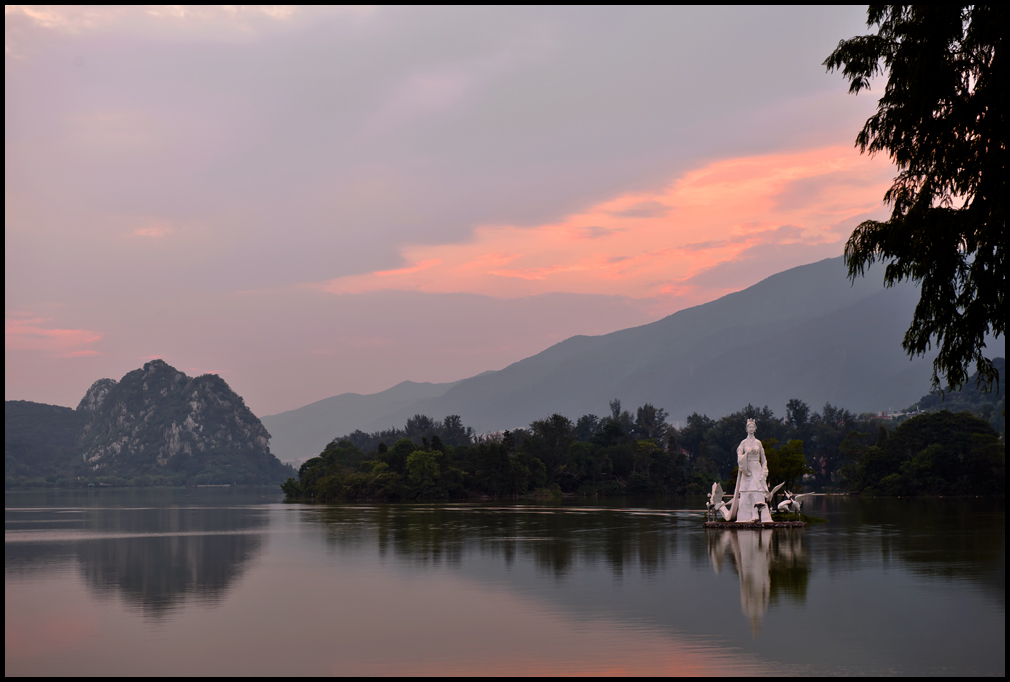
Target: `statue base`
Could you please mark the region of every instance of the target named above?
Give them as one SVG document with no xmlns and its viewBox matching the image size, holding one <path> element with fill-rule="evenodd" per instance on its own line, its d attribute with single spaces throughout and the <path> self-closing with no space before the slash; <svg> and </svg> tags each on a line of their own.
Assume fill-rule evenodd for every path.
<svg viewBox="0 0 1010 682">
<path fill-rule="evenodd" d="M 738 529 L 767 529 L 790 528 L 804 528 L 807 524 L 802 521 L 755 522 L 712 521 L 707 521 L 702 526 L 707 529 L 713 528 L 733 530 Z"/>
</svg>

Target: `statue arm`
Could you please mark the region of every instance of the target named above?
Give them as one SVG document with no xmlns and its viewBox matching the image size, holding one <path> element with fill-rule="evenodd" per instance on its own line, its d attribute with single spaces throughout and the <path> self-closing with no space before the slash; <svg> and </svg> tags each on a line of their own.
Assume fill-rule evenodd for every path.
<svg viewBox="0 0 1010 682">
<path fill-rule="evenodd" d="M 759 446 L 760 460 L 761 467 L 765 478 L 767 478 L 768 472 L 768 466 L 765 452 L 762 442 L 758 441 Z"/>
</svg>

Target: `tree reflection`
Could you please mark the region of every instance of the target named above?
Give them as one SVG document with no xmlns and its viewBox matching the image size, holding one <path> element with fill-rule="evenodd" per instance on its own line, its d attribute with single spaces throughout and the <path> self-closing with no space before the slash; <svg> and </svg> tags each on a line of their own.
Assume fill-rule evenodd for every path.
<svg viewBox="0 0 1010 682">
<path fill-rule="evenodd" d="M 675 554 L 675 536 L 670 532 L 681 523 L 697 524 L 697 519 L 680 519 L 667 513 L 638 510 L 534 507 L 530 506 L 498 507 L 404 506 L 335 506 L 306 512 L 307 519 L 324 521 L 328 541 L 341 548 L 359 547 L 377 536 L 380 557 L 392 552 L 399 559 L 422 565 L 457 565 L 470 550 L 485 556 L 499 557 L 509 566 L 519 557 L 526 558 L 544 572 L 561 578 L 573 571 L 579 562 L 590 564 L 605 562 L 618 577 L 632 565 L 650 576 Z"/>
</svg>

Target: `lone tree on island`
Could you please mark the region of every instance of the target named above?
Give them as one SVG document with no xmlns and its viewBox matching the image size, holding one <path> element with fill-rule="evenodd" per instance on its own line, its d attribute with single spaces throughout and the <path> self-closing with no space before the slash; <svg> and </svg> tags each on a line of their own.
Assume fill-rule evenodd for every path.
<svg viewBox="0 0 1010 682">
<path fill-rule="evenodd" d="M 915 5 L 870 5 L 866 24 L 878 32 L 841 41 L 824 63 L 829 72 L 839 68 L 850 83 L 850 94 L 869 88 L 871 77 L 887 73 L 887 83 L 875 114 L 869 118 L 855 140 L 862 153 L 886 151 L 900 171 L 883 199 L 893 209 L 889 221 L 864 221 L 851 234 L 844 251 L 850 280 L 862 275 L 877 259 L 886 263 L 884 281 L 887 287 L 906 279 L 920 283 L 920 298 L 902 346 L 910 355 L 923 353 L 935 342 L 940 351 L 933 365 L 933 386 L 939 387 L 942 374 L 950 390 L 960 388 L 968 379 L 969 365 L 974 362 L 979 384 L 989 391 L 1000 373 L 982 353 L 986 334 L 998 337 L 1005 333 L 1004 301 L 1005 155 L 1003 32 L 1007 23 L 1005 10 L 994 6 Z"/>
</svg>

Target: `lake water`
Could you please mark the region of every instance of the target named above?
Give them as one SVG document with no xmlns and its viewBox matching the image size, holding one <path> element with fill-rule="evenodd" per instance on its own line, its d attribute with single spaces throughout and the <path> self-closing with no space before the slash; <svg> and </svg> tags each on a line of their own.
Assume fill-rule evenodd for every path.
<svg viewBox="0 0 1010 682">
<path fill-rule="evenodd" d="M 706 531 L 701 527 L 703 499 L 587 505 L 463 504 L 306 506 L 282 504 L 275 490 L 196 489 L 17 492 L 5 494 L 5 674 L 111 675 L 466 674 L 1005 674 L 1005 508 L 1002 500 L 878 500 L 819 496 L 803 510 L 829 522 L 789 531 Z"/>
</svg>

